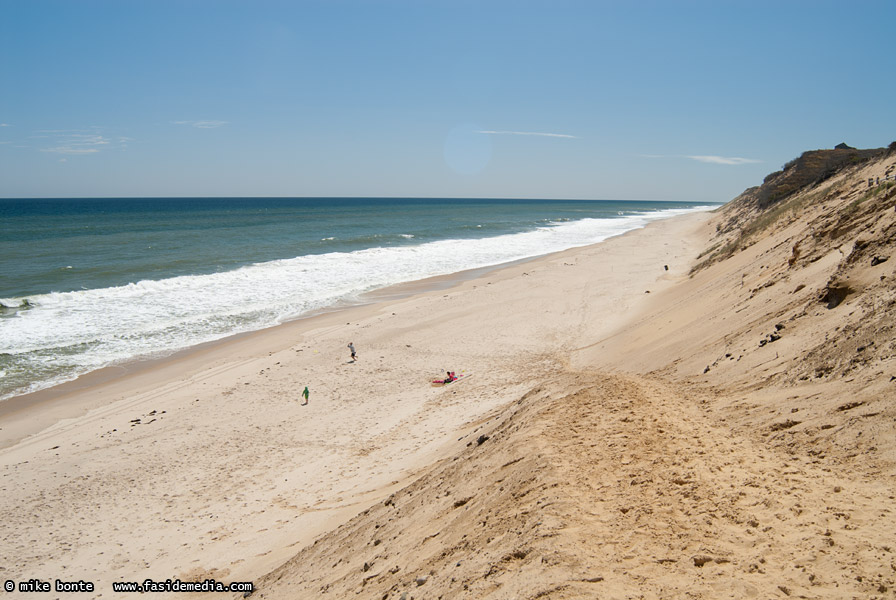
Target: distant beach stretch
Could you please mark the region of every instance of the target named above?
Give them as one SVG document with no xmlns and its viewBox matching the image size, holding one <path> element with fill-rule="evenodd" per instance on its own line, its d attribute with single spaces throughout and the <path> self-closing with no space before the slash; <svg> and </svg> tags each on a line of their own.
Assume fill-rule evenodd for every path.
<svg viewBox="0 0 896 600">
<path fill-rule="evenodd" d="M 701 208 L 692 203 L 534 200 L 405 199 L 257 199 L 102 199 L 0 200 L 0 248 L 5 276 L 0 286 L 0 332 L 5 345 L 0 360 L 0 400 L 53 385 L 107 366 L 166 355 L 206 342 L 261 329 L 327 309 L 360 303 L 368 292 L 394 284 L 510 262 L 600 241 L 656 220 Z"/>
</svg>

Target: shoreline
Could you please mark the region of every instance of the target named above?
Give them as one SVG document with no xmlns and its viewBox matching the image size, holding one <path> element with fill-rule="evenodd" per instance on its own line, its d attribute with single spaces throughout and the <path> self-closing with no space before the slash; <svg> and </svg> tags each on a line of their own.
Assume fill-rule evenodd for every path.
<svg viewBox="0 0 896 600">
<path fill-rule="evenodd" d="M 490 273 L 543 258 L 548 254 L 406 282 L 391 285 L 363 294 L 358 302 L 340 306 L 336 305 L 263 329 L 235 334 L 216 340 L 202 343 L 162 357 L 135 359 L 119 365 L 111 365 L 86 373 L 75 378 L 40 390 L 14 396 L 0 402 L 0 450 L 14 445 L 31 435 L 35 434 L 63 420 L 76 418 L 102 406 L 105 401 L 93 401 L 89 398 L 72 399 L 112 385 L 125 385 L 130 381 L 139 381 L 141 377 L 150 376 L 154 378 L 157 371 L 164 373 L 183 361 L 200 363 L 210 356 L 229 353 L 229 349 L 252 337 L 269 335 L 277 330 L 314 328 L 320 318 L 352 313 L 353 310 L 396 301 L 416 295 L 446 290 Z"/>
<path fill-rule="evenodd" d="M 6 400 L 42 392 L 112 366 L 111 372 L 130 369 L 133 364 L 165 358 L 204 344 L 246 333 L 364 302 L 377 296 L 377 290 L 362 292 L 398 279 L 411 279 L 390 286 L 407 285 L 436 271 L 448 278 L 487 257 L 498 262 L 481 268 L 483 272 L 515 263 L 519 256 L 535 253 L 518 260 L 532 260 L 559 246 L 580 243 L 676 214 L 710 207 L 655 208 L 652 212 L 624 215 L 617 223 L 615 214 L 581 221 L 595 223 L 570 236 L 561 219 L 551 222 L 559 233 L 531 238 L 524 232 L 513 233 L 511 245 L 495 241 L 468 255 L 463 239 L 444 239 L 452 244 L 418 258 L 416 248 L 422 251 L 431 244 L 410 245 L 410 253 L 394 254 L 390 244 L 368 249 L 386 253 L 372 263 L 367 257 L 367 249 L 356 257 L 354 251 L 344 255 L 345 262 L 317 261 L 318 252 L 275 260 L 302 267 L 275 268 L 261 280 L 257 269 L 243 276 L 234 276 L 241 268 L 213 274 L 196 273 L 197 282 L 191 286 L 174 281 L 185 273 L 176 274 L 173 280 L 163 273 L 141 279 L 133 273 L 106 288 L 86 282 L 73 296 L 47 283 L 47 289 L 2 301 L 13 306 L 32 303 L 34 310 L 20 311 L 14 308 L 9 315 L 10 354 L 5 376 L 0 372 L 0 407 Z M 138 299 L 132 311 L 127 288 L 134 285 Z M 123 323 L 134 323 L 135 332 L 120 329 Z M 475 243 L 502 239 L 491 234 Z M 243 280 L 253 281 L 248 295 Z M 202 302 L 202 296 L 216 298 L 215 302 Z M 337 274 L 343 271 L 356 275 L 343 277 Z M 554 231 L 554 227 L 541 227 L 537 230 Z M 297 281 L 301 281 L 303 290 L 296 289 Z M 319 264 L 330 265 L 321 272 Z M 260 261 L 259 266 L 275 264 Z"/>
<path fill-rule="evenodd" d="M 82 396 L 108 385 L 122 385 L 131 380 L 137 380 L 158 370 L 165 371 L 183 361 L 193 362 L 203 356 L 227 352 L 227 348 L 245 339 L 265 335 L 277 329 L 314 327 L 316 318 L 345 313 L 364 307 L 397 301 L 416 295 L 446 290 L 492 273 L 553 256 L 597 246 L 617 237 L 622 237 L 647 228 L 654 223 L 710 212 L 716 209 L 707 209 L 650 221 L 644 226 L 615 235 L 596 243 L 483 267 L 473 268 L 427 278 L 394 284 L 363 293 L 357 302 L 331 306 L 263 329 L 239 333 L 186 348 L 165 356 L 135 359 L 116 365 L 109 365 L 42 389 L 12 396 L 0 402 L 0 422 L 5 423 L 0 429 L 0 449 L 6 448 L 62 420 L 76 418 L 102 405 L 104 401 L 81 398 L 72 402 L 72 397 Z"/>
</svg>

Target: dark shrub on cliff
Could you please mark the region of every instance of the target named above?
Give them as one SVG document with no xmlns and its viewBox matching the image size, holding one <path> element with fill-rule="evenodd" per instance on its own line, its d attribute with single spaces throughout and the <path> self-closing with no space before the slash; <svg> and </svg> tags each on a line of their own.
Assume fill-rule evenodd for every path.
<svg viewBox="0 0 896 600">
<path fill-rule="evenodd" d="M 816 184 L 829 178 L 845 167 L 861 163 L 881 154 L 883 149 L 862 150 L 842 148 L 840 149 L 807 151 L 797 158 L 788 162 L 782 170 L 768 175 L 759 190 L 757 197 L 759 208 L 764 209 L 809 185 Z"/>
</svg>

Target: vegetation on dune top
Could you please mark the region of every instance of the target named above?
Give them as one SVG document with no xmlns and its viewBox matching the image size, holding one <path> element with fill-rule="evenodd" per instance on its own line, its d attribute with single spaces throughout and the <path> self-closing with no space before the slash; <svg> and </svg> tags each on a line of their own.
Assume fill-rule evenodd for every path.
<svg viewBox="0 0 896 600">
<path fill-rule="evenodd" d="M 804 152 L 801 156 L 786 163 L 782 170 L 769 174 L 758 189 L 756 194 L 757 208 L 764 210 L 796 192 L 810 185 L 816 185 L 828 179 L 845 167 L 857 165 L 888 152 L 885 148 L 863 150 L 842 148 L 830 150 L 816 150 Z"/>
<path fill-rule="evenodd" d="M 754 242 L 763 231 L 786 216 L 793 220 L 808 206 L 827 200 L 830 191 L 818 186 L 828 180 L 847 171 L 861 168 L 869 162 L 896 153 L 896 141 L 886 148 L 868 149 L 856 149 L 842 143 L 833 149 L 808 151 L 785 164 L 783 168 L 766 176 L 762 185 L 747 189 L 742 194 L 720 209 L 727 218 L 717 224 L 717 241 L 700 255 L 701 261 L 691 272 L 697 271 L 729 256 Z M 891 182 L 883 182 L 880 187 L 869 191 L 854 201 L 854 208 L 866 200 L 883 192 L 883 196 L 890 197 Z"/>
</svg>

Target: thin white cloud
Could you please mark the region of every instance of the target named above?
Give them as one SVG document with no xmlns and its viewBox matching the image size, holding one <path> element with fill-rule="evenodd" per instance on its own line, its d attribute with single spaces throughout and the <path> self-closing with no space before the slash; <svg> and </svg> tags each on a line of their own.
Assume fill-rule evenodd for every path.
<svg viewBox="0 0 896 600">
<path fill-rule="evenodd" d="M 190 120 L 182 120 L 180 121 L 172 121 L 172 124 L 179 125 L 188 125 L 195 128 L 206 129 L 211 129 L 221 127 L 230 123 L 228 121 L 212 120 L 202 120 L 198 121 Z"/>
<path fill-rule="evenodd" d="M 763 161 L 753 159 L 734 157 L 726 157 L 710 155 L 688 155 L 687 158 L 701 162 L 713 164 L 730 165 L 738 165 L 760 163 Z"/>
<path fill-rule="evenodd" d="M 6 123 L 0 123 L 0 127 L 10 127 L 10 125 Z"/>
<path fill-rule="evenodd" d="M 113 142 L 110 138 L 94 130 L 44 130 L 37 132 L 41 135 L 30 136 L 34 139 L 43 139 L 52 140 L 56 144 L 39 149 L 43 152 L 75 156 L 97 154 L 102 150 L 114 148 L 124 149 L 124 141 Z"/>
<path fill-rule="evenodd" d="M 481 130 L 476 133 L 492 135 L 509 135 L 532 136 L 536 136 L 556 138 L 578 139 L 577 136 L 556 133 L 542 132 L 505 131 L 487 130 Z"/>
<path fill-rule="evenodd" d="M 218 128 L 229 123 L 226 121 L 198 121 L 193 123 L 193 127 L 198 128 L 208 129 L 213 128 Z"/>
<path fill-rule="evenodd" d="M 638 154 L 639 157 L 651 159 L 683 158 L 711 164 L 730 165 L 737 165 L 763 163 L 761 160 L 736 157 L 725 157 L 713 155 L 673 155 L 651 154 Z"/>
<path fill-rule="evenodd" d="M 88 148 L 68 146 L 57 146 L 48 148 L 40 149 L 44 152 L 74 155 L 79 155 L 94 154 L 99 152 L 99 149 L 95 148 Z"/>
</svg>

